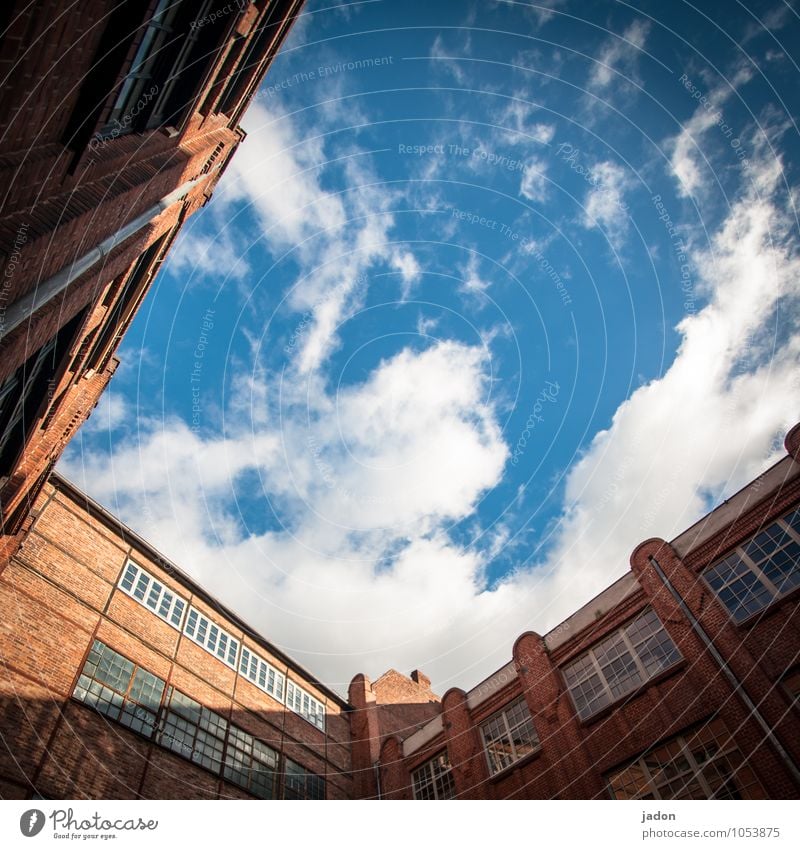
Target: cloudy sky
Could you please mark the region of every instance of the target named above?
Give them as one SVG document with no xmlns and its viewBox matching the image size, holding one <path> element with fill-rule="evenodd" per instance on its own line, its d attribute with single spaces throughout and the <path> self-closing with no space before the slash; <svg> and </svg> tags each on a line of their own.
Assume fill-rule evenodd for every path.
<svg viewBox="0 0 800 849">
<path fill-rule="evenodd" d="M 342 692 L 355 672 L 425 669 L 440 693 L 454 685 L 468 688 L 510 658 L 513 639 L 526 628 L 544 633 L 626 571 L 632 547 L 652 535 L 670 539 L 781 456 L 783 434 L 800 416 L 797 189 L 800 20 L 784 2 L 483 2 L 310 0 L 245 118 L 247 137 L 209 206 L 189 221 L 119 352 L 123 362 L 111 388 L 60 464 L 61 471 L 127 522 L 272 640 Z"/>
</svg>

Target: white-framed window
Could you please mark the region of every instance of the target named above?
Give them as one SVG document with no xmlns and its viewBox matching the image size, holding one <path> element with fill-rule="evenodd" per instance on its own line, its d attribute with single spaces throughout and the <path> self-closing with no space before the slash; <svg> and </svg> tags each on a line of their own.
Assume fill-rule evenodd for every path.
<svg viewBox="0 0 800 849">
<path fill-rule="evenodd" d="M 456 790 L 448 756 L 446 751 L 442 751 L 424 763 L 412 772 L 412 784 L 414 798 L 418 800 L 445 800 L 454 798 Z"/>
<path fill-rule="evenodd" d="M 220 659 L 235 670 L 239 647 L 239 641 L 192 606 L 190 606 L 184 629 L 184 634 L 213 655 Z"/>
<path fill-rule="evenodd" d="M 704 571 L 703 577 L 728 610 L 735 621 L 740 622 L 757 613 L 779 598 L 800 585 L 800 509 L 795 509 L 741 545 L 719 562 Z"/>
<path fill-rule="evenodd" d="M 286 705 L 292 710 L 300 715 L 321 730 L 325 730 L 325 709 L 324 705 L 292 681 L 287 681 L 286 686 Z"/>
<path fill-rule="evenodd" d="M 132 561 L 128 561 L 124 569 L 119 582 L 120 589 L 149 609 L 169 624 L 180 631 L 185 610 L 188 602 L 166 587 L 149 573 Z"/>
<path fill-rule="evenodd" d="M 680 653 L 653 610 L 648 608 L 627 624 L 603 640 L 580 657 L 563 668 L 564 678 L 580 718 L 585 719 L 623 696 L 681 659 Z"/>
<path fill-rule="evenodd" d="M 606 776 L 610 792 L 613 799 L 739 799 L 764 798 L 764 791 L 754 773 L 738 748 L 734 739 L 721 719 L 715 718 L 691 732 L 681 734 L 651 748 L 632 763 Z"/>
<path fill-rule="evenodd" d="M 520 697 L 493 715 L 481 725 L 481 733 L 490 773 L 497 773 L 540 748 L 540 742 L 524 697 Z"/>
<path fill-rule="evenodd" d="M 251 650 L 242 646 L 239 664 L 239 673 L 258 687 L 278 700 L 283 702 L 285 676 Z"/>
</svg>

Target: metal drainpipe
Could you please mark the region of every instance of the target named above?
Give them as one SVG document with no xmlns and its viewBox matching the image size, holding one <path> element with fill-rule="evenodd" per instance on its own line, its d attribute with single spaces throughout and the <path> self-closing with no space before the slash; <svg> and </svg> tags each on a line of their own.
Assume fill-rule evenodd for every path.
<svg viewBox="0 0 800 849">
<path fill-rule="evenodd" d="M 788 753 L 777 738 L 773 731 L 745 690 L 734 673 L 714 645 L 711 639 L 707 634 L 665 574 L 655 557 L 649 556 L 649 560 L 657 574 L 678 604 L 694 630 L 718 665 L 747 709 L 756 720 L 775 749 L 788 768 L 796 781 L 800 784 L 800 771 Z"/>
<path fill-rule="evenodd" d="M 43 306 L 65 290 L 78 278 L 108 255 L 114 248 L 141 230 L 173 204 L 182 199 L 194 188 L 206 180 L 220 168 L 218 164 L 206 173 L 185 183 L 159 200 L 156 204 L 101 242 L 89 252 L 62 269 L 46 281 L 35 287 L 34 291 L 21 298 L 8 308 L 5 319 L 0 330 L 0 339 L 8 335 Z"/>
<path fill-rule="evenodd" d="M 374 772 L 376 777 L 377 797 L 378 801 L 382 799 L 382 795 L 380 773 L 380 761 L 375 761 L 373 765 Z"/>
</svg>

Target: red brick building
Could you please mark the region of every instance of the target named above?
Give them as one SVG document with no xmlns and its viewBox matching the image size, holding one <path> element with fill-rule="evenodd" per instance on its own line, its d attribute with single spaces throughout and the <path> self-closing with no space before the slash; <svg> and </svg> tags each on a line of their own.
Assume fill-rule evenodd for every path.
<svg viewBox="0 0 800 849">
<path fill-rule="evenodd" d="M 75 429 L 86 419 L 115 370 L 114 352 L 185 219 L 208 201 L 222 171 L 244 137 L 239 121 L 296 15 L 303 0 L 126 0 L 92 0 L 66 7 L 51 0 L 10 3 L 0 49 L 0 459 L 0 561 L 8 557 L 18 543 L 30 505 Z"/>
<path fill-rule="evenodd" d="M 374 770 L 361 772 L 364 796 L 402 798 L 796 798 L 800 790 L 800 609 L 800 424 L 785 438 L 788 456 L 671 542 L 647 539 L 631 555 L 632 570 L 546 635 L 528 632 L 517 638 L 509 663 L 468 692 L 451 688 L 434 707 L 436 715 L 421 724 L 410 710 L 404 727 L 385 720 L 381 679 L 372 686 L 364 675 L 352 679 L 353 764 L 374 763 Z M 420 692 L 413 707 L 428 711 L 432 703 Z"/>
<path fill-rule="evenodd" d="M 32 528 L 0 578 L 0 660 L 4 669 L 0 686 L 0 798 L 23 798 L 34 793 L 47 798 L 352 798 L 348 704 L 218 603 L 176 567 L 98 505 L 55 474 L 36 499 Z"/>
<path fill-rule="evenodd" d="M 514 644 L 509 662 L 471 690 L 450 689 L 440 700 L 423 673 L 390 670 L 373 683 L 364 675 L 354 676 L 345 701 L 227 610 L 138 536 L 57 474 L 39 492 L 22 544 L 0 576 L 0 797 L 92 798 L 261 797 L 432 799 L 457 798 L 796 798 L 800 749 L 800 424 L 786 438 L 787 456 L 675 539 L 644 541 L 632 554 L 630 571 L 547 634 L 524 633 Z"/>
</svg>

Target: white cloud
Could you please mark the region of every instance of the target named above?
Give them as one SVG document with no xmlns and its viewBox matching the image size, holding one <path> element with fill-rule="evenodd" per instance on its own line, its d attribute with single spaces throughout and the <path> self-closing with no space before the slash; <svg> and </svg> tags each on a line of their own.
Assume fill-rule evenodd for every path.
<svg viewBox="0 0 800 849">
<path fill-rule="evenodd" d="M 192 284 L 194 278 L 212 277 L 219 283 L 230 279 L 241 280 L 251 273 L 251 268 L 243 256 L 242 246 L 237 243 L 230 230 L 222 227 L 212 229 L 199 225 L 194 228 L 189 227 L 182 230 L 165 263 L 165 270 L 174 275 L 187 277 L 187 286 Z"/>
<path fill-rule="evenodd" d="M 643 51 L 650 28 L 650 23 L 636 20 L 619 36 L 613 34 L 603 43 L 591 71 L 588 84 L 588 88 L 603 90 L 609 87 L 612 82 L 620 80 L 620 76 L 632 78 L 640 55 Z"/>
<path fill-rule="evenodd" d="M 601 229 L 615 249 L 619 249 L 622 245 L 629 229 L 630 213 L 624 197 L 635 185 L 634 179 L 620 166 L 612 162 L 607 161 L 598 163 L 591 168 L 592 187 L 586 194 L 583 204 L 583 225 L 588 228 L 597 227 Z"/>
<path fill-rule="evenodd" d="M 529 100 L 530 94 L 520 90 L 512 97 L 504 98 L 502 106 L 491 114 L 492 123 L 507 130 L 503 137 L 504 142 L 514 145 L 529 145 L 533 142 L 532 148 L 549 144 L 555 134 L 555 126 L 538 118 L 541 110 L 539 106 Z"/>
<path fill-rule="evenodd" d="M 334 158 L 348 188 L 340 193 L 324 187 L 322 177 L 330 158 L 318 126 L 316 136 L 294 118 L 269 111 L 264 105 L 255 102 L 247 113 L 246 127 L 250 133 L 225 174 L 217 200 L 217 215 L 243 202 L 249 203 L 263 227 L 262 239 L 276 257 L 287 251 L 307 272 L 298 278 L 287 299 L 290 307 L 298 312 L 311 311 L 311 325 L 304 334 L 296 356 L 301 374 L 312 374 L 338 344 L 338 330 L 346 309 L 355 307 L 364 293 L 368 270 L 375 264 L 390 263 L 397 254 L 388 245 L 387 235 L 394 222 L 390 211 L 397 192 L 381 187 L 358 148 L 351 148 Z M 404 267 L 408 275 L 414 271 L 407 259 Z"/>
<path fill-rule="evenodd" d="M 800 267 L 792 219 L 779 205 L 780 162 L 754 161 L 751 188 L 734 206 L 706 250 L 692 250 L 698 271 L 698 310 L 679 323 L 680 347 L 666 374 L 637 389 L 617 410 L 608 428 L 597 434 L 567 475 L 564 502 L 549 554 L 534 566 L 521 567 L 492 590 L 486 584 L 487 554 L 459 547 L 448 533 L 451 523 L 474 517 L 477 503 L 500 481 L 508 453 L 491 393 L 484 351 L 446 340 L 420 351 L 408 349 L 381 363 L 361 382 L 332 396 L 313 372 L 288 374 L 282 407 L 275 409 L 276 391 L 255 394 L 262 408 L 249 415 L 242 399 L 226 438 L 198 436 L 178 421 L 146 422 L 108 457 L 82 458 L 74 448 L 61 466 L 67 474 L 121 514 L 263 632 L 331 682 L 343 686 L 357 670 L 376 675 L 388 666 L 427 669 L 440 692 L 451 684 L 469 686 L 509 658 L 514 637 L 529 627 L 544 632 L 628 569 L 630 549 L 649 535 L 674 536 L 704 511 L 708 502 L 728 495 L 769 463 L 776 435 L 798 416 L 800 341 L 797 331 Z M 253 471 L 266 501 L 283 520 L 283 528 L 248 531 L 231 505 L 245 475 L 249 500 L 257 499 Z M 768 335 L 780 302 L 784 320 L 795 323 L 777 336 Z M 502 527 L 488 545 L 489 556 L 514 538 Z M 348 289 L 336 310 L 348 309 L 354 295 Z M 606 215 L 598 199 L 594 216 Z"/>
<path fill-rule="evenodd" d="M 92 412 L 85 426 L 86 430 L 90 432 L 112 431 L 127 423 L 133 423 L 134 419 L 128 402 L 124 395 L 117 391 L 113 382 L 100 398 L 96 407 Z"/>
<path fill-rule="evenodd" d="M 547 176 L 548 162 L 539 157 L 529 159 L 524 168 L 519 193 L 529 200 L 539 203 L 543 202 L 548 198 L 550 181 Z"/>
<path fill-rule="evenodd" d="M 450 48 L 445 46 L 441 35 L 437 35 L 432 44 L 429 55 L 434 62 L 433 66 L 435 70 L 444 72 L 451 77 L 458 85 L 463 86 L 467 81 L 467 76 L 459 59 L 463 56 L 469 56 L 471 49 L 471 42 L 469 35 L 461 48 L 454 47 Z"/>
<path fill-rule="evenodd" d="M 687 89 L 687 98 L 694 95 L 704 99 L 677 135 L 666 141 L 664 146 L 670 153 L 670 163 L 673 175 L 677 182 L 678 193 L 685 197 L 693 195 L 714 181 L 704 179 L 704 173 L 709 176 L 713 175 L 713 166 L 701 144 L 704 135 L 714 127 L 719 136 L 707 149 L 717 151 L 722 141 L 726 146 L 734 137 L 733 129 L 726 122 L 722 107 L 738 89 L 752 78 L 753 72 L 749 66 L 742 66 L 733 74 L 707 92 L 703 90 L 701 81 L 695 82 L 689 81 L 694 90 Z"/>
<path fill-rule="evenodd" d="M 414 283 L 420 279 L 421 275 L 421 269 L 416 258 L 411 252 L 405 251 L 406 252 L 397 251 L 392 258 L 391 263 L 394 268 L 400 273 L 402 282 L 402 299 L 406 301 L 411 291 Z"/>
</svg>

